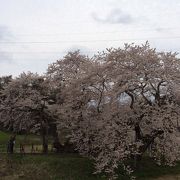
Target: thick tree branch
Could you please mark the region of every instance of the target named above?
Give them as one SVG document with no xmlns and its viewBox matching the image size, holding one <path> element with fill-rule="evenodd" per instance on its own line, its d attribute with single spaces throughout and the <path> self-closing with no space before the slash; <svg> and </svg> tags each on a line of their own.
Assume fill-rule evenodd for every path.
<svg viewBox="0 0 180 180">
<path fill-rule="evenodd" d="M 127 90 L 126 89 L 125 93 L 130 96 L 131 100 L 130 108 L 133 109 L 134 101 L 134 95 L 130 92 Z"/>
</svg>

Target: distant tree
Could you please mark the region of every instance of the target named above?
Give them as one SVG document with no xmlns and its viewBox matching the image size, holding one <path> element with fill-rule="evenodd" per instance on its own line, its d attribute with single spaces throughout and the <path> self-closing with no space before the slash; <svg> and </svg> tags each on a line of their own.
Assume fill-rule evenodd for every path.
<svg viewBox="0 0 180 180">
<path fill-rule="evenodd" d="M 26 73 L 28 74 L 23 73 L 18 77 L 14 79 L 6 86 L 2 92 L 2 96 L 4 97 L 3 103 L 2 103 L 0 108 L 0 112 L 1 121 L 4 127 L 9 130 L 15 132 L 38 132 L 42 135 L 43 147 L 43 152 L 45 153 L 47 152 L 48 144 L 47 139 L 48 141 L 48 133 L 51 121 L 53 121 L 55 115 L 54 115 L 52 106 L 49 105 L 48 100 L 49 102 L 48 95 L 48 85 L 46 82 L 44 77 L 37 74 L 30 73 Z"/>
<path fill-rule="evenodd" d="M 12 76 L 3 76 L 1 77 L 0 78 L 0 104 L 2 104 L 5 98 L 2 94 L 2 92 L 7 85 L 11 82 L 12 78 Z M 0 120 L 0 130 L 3 130 L 3 126 Z"/>
</svg>

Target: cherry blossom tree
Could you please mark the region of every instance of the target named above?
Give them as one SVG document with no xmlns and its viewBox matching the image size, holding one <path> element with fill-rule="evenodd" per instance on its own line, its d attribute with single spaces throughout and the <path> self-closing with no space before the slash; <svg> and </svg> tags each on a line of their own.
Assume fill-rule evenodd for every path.
<svg viewBox="0 0 180 180">
<path fill-rule="evenodd" d="M 38 132 L 42 135 L 43 147 L 43 152 L 45 153 L 47 152 L 48 144 L 47 139 L 48 141 L 48 133 L 51 122 L 55 120 L 55 112 L 53 112 L 53 108 L 49 104 L 48 84 L 43 77 L 29 72 L 28 74 L 23 73 L 18 77 L 14 79 L 6 86 L 2 92 L 4 99 L 1 104 L 1 111 L 0 115 L 1 117 L 1 121 L 4 127 L 9 130 L 15 132 Z"/>
<path fill-rule="evenodd" d="M 64 109 L 64 101 L 70 99 L 65 96 L 67 95 L 66 90 L 76 81 L 77 81 L 87 74 L 87 72 L 90 71 L 91 65 L 92 67 L 92 63 L 90 60 L 87 56 L 81 54 L 79 50 L 78 51 L 70 52 L 63 58 L 49 65 L 46 76 L 49 83 L 49 88 L 53 97 L 51 97 L 54 101 L 55 104 L 58 105 L 57 110 L 62 109 L 60 110 Z M 66 128 L 63 126 L 59 126 L 59 132 L 60 136 L 62 131 Z M 63 114 L 59 115 L 59 122 L 63 122 Z"/>
<path fill-rule="evenodd" d="M 2 92 L 4 89 L 9 83 L 10 81 L 11 83 L 12 77 L 13 76 L 3 76 L 1 77 L 0 78 L 0 101 L 1 105 L 4 99 L 3 94 L 2 96 Z M 3 130 L 3 125 L 0 120 L 0 129 Z"/>
<path fill-rule="evenodd" d="M 148 43 L 140 46 L 136 45 L 131 45 L 125 44 L 125 48 L 109 49 L 105 52 L 99 54 L 89 61 L 91 65 L 84 73 L 80 73 L 85 69 L 78 69 L 79 73 L 69 81 L 68 86 L 65 86 L 63 93 L 64 100 L 59 110 L 60 114 L 64 121 L 59 122 L 61 128 L 63 123 L 70 131 L 70 137 L 72 142 L 76 144 L 77 149 L 84 155 L 92 157 L 95 161 L 97 172 L 105 171 L 110 174 L 110 177 L 115 177 L 115 171 L 120 163 L 128 173 L 132 172 L 133 167 L 128 166 L 127 159 L 134 158 L 134 168 L 138 167 L 139 161 L 151 146 L 151 156 L 158 164 L 165 163 L 172 166 L 179 157 L 179 143 L 177 137 L 177 121 L 179 121 L 179 102 L 178 98 L 180 83 L 180 62 L 175 53 L 158 52 L 150 47 Z"/>
<path fill-rule="evenodd" d="M 80 51 L 70 52 L 63 58 L 49 65 L 47 72 L 45 76 L 41 76 L 31 73 L 22 73 L 19 77 L 12 80 L 5 86 L 1 89 L 0 119 L 1 123 L 7 128 L 13 131 L 40 131 L 43 138 L 43 142 L 44 152 L 47 152 L 47 138 L 51 125 L 54 125 L 51 131 L 55 131 L 55 136 L 57 137 L 56 129 L 60 135 L 63 129 L 67 131 L 68 137 L 82 155 L 92 158 L 95 162 L 96 172 L 106 172 L 111 180 L 117 177 L 116 171 L 120 164 L 127 173 L 131 174 L 134 169 L 138 167 L 143 156 L 149 156 L 159 164 L 174 165 L 180 156 L 180 144 L 178 140 L 180 107 L 180 60 L 175 53 L 158 52 L 150 46 L 148 42 L 143 45 L 125 44 L 124 48 L 111 48 L 104 52 L 99 53 L 92 58 L 81 54 Z M 134 164 L 128 164 L 129 159 L 133 160 Z"/>
</svg>

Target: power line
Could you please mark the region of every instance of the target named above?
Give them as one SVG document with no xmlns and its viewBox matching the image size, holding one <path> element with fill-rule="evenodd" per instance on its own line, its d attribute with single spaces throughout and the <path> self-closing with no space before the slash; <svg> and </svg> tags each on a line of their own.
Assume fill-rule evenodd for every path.
<svg viewBox="0 0 180 180">
<path fill-rule="evenodd" d="M 1 53 L 5 53 L 3 54 L 8 55 L 9 53 L 12 54 L 46 54 L 44 55 L 48 54 L 52 54 L 56 55 L 61 54 L 65 54 L 71 51 L 71 50 L 67 51 L 38 51 L 40 52 L 34 51 L 25 51 L 27 52 L 19 51 L 4 51 Z M 100 50 L 90 50 L 86 51 L 80 50 L 81 53 L 96 53 L 104 51 L 104 49 Z M 180 50 L 177 49 L 173 50 L 161 49 L 157 51 L 166 51 L 170 52 L 168 51 L 173 51 L 175 52 L 180 51 Z"/>
<path fill-rule="evenodd" d="M 109 39 L 95 40 L 88 40 L 72 41 L 1 41 L 0 44 L 51 44 L 68 43 L 90 43 L 107 42 L 113 42 L 128 41 L 145 40 L 162 39 L 180 39 L 180 36 L 176 36 L 174 37 L 150 37 L 136 38 L 132 38 L 116 39 L 111 39 L 107 40 Z"/>
<path fill-rule="evenodd" d="M 101 34 L 112 34 L 116 33 L 129 32 L 147 31 L 147 32 L 150 31 L 160 31 L 158 32 L 165 30 L 171 30 L 180 29 L 180 27 L 160 27 L 156 28 L 151 28 L 147 29 L 141 28 L 125 29 L 120 31 L 113 31 L 105 32 L 107 31 L 95 32 L 85 32 L 87 33 L 79 32 L 71 32 L 73 33 L 68 32 L 60 33 L 44 34 L 42 33 L 32 35 L 34 34 L 15 34 L 18 36 L 51 36 L 66 35 L 78 35 L 76 34 L 80 35 Z"/>
<path fill-rule="evenodd" d="M 21 51 L 18 52 L 14 51 L 16 52 L 10 51 L 6 52 L 8 51 L 3 51 L 3 53 L 7 53 L 20 54 L 55 54 L 62 53 L 60 54 L 64 53 L 68 53 L 70 51 L 62 51 L 52 52 L 54 51 L 50 52 L 45 51 L 43 52 L 22 52 L 24 51 L 20 52 Z M 98 52 L 98 50 L 96 51 L 83 51 L 82 49 L 81 53 L 89 53 Z"/>
</svg>

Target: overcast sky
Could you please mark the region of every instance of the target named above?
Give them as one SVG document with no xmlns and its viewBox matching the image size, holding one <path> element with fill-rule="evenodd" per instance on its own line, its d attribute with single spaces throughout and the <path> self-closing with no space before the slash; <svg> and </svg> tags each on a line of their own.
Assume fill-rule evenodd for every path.
<svg viewBox="0 0 180 180">
<path fill-rule="evenodd" d="M 22 72 L 33 71 L 41 74 L 46 71 L 49 64 L 64 56 L 67 51 L 79 49 L 84 53 L 90 55 L 110 47 L 122 47 L 124 43 L 133 43 L 140 44 L 148 40 L 152 46 L 159 50 L 180 52 L 180 0 L 94 0 L 0 0 L 0 75 L 6 75 L 11 74 L 16 76 Z"/>
</svg>

